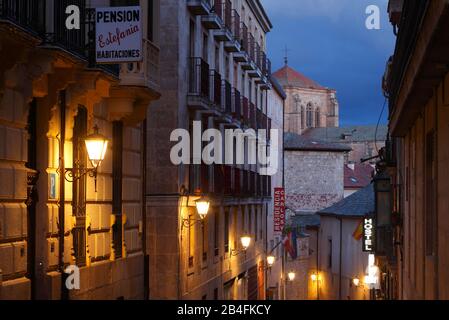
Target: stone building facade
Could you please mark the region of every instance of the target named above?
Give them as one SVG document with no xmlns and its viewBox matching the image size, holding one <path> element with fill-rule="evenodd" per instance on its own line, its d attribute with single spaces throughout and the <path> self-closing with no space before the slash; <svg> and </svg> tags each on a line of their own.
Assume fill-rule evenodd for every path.
<svg viewBox="0 0 449 320">
<path fill-rule="evenodd" d="M 277 79 L 282 86 L 287 95 L 285 111 L 285 131 L 298 134 L 302 134 L 306 129 L 313 128 L 339 127 L 339 105 L 336 96 L 336 91 L 322 86 L 287 65 L 272 74 Z"/>
<path fill-rule="evenodd" d="M 107 1 L 3 1 L 0 10 L 0 180 L 0 299 L 145 299 L 145 261 L 143 232 L 144 210 L 144 123 L 148 106 L 158 98 L 158 29 L 157 25 L 158 1 L 152 1 L 153 8 L 146 0 L 141 2 L 142 12 L 153 12 L 143 15 L 144 58 L 142 62 L 123 65 L 97 65 L 91 51 L 95 40 L 88 37 L 95 21 L 88 8 L 118 4 Z M 74 177 L 66 169 L 75 168 L 74 174 L 93 168 L 87 158 L 84 139 L 93 132 L 94 125 L 110 141 L 105 158 L 98 170 L 96 182 L 90 174 Z M 81 10 L 83 24 L 80 30 L 67 31 L 65 27 L 66 6 L 75 3 Z M 67 267 L 78 267 L 80 272 L 80 289 L 69 291 L 65 283 Z"/>
<path fill-rule="evenodd" d="M 276 300 L 281 300 L 284 296 L 284 280 L 282 264 L 283 252 L 283 246 L 280 244 L 282 240 L 282 233 L 275 232 L 274 227 L 274 199 L 268 203 L 267 238 L 267 254 L 273 255 L 276 259 L 274 264 L 267 273 L 267 288 L 271 299 Z M 272 128 L 279 131 L 278 144 L 278 155 L 279 169 L 276 174 L 272 178 L 272 188 L 280 188 L 284 187 L 284 155 L 283 151 L 284 145 L 284 136 L 283 132 L 284 124 L 284 106 L 286 95 L 279 83 L 273 78 L 272 80 L 273 88 L 268 95 L 268 115 L 272 120 Z"/>
<path fill-rule="evenodd" d="M 294 282 L 288 283 L 287 290 L 287 298 L 293 300 L 302 300 L 313 299 L 315 295 L 314 283 L 310 281 L 312 273 L 316 271 L 317 251 L 317 240 L 320 223 L 315 213 L 338 202 L 344 198 L 344 162 L 345 154 L 351 150 L 347 145 L 334 144 L 316 140 L 311 140 L 294 133 L 286 133 L 284 143 L 285 155 L 285 177 L 286 199 L 288 224 L 292 227 L 297 228 L 299 232 L 298 249 L 298 260 L 286 260 L 286 271 L 294 270 L 297 276 Z"/>
<path fill-rule="evenodd" d="M 383 284 L 383 293 L 391 299 L 404 299 L 449 300 L 449 254 L 447 250 L 447 244 L 449 240 L 449 196 L 449 182 L 447 178 L 447 164 L 449 160 L 449 151 L 447 147 L 449 132 L 448 91 L 449 75 L 447 49 L 447 35 L 449 6 L 447 2 L 413 2 L 396 0 L 389 3 L 389 12 L 392 23 L 398 31 L 395 53 L 388 65 L 384 80 L 390 106 L 389 128 L 392 138 L 378 169 L 389 173 L 391 180 L 391 196 L 392 202 L 390 210 L 379 210 L 378 214 L 387 214 L 386 232 L 380 234 L 385 240 L 377 255 L 382 264 L 383 271 L 387 276 Z"/>
<path fill-rule="evenodd" d="M 318 277 L 312 282 L 314 298 L 321 300 L 370 300 L 370 287 L 364 283 L 369 261 L 369 254 L 362 251 L 362 241 L 354 236 L 361 222 L 365 217 L 373 214 L 375 205 L 373 183 L 328 208 L 323 209 L 318 213 L 320 217 L 320 227 L 317 242 L 317 266 L 310 271 Z M 359 284 L 355 284 L 353 279 L 359 279 Z"/>
<path fill-rule="evenodd" d="M 251 165 L 247 160 L 241 165 L 208 165 L 196 158 L 191 160 L 202 164 L 172 164 L 170 157 L 171 149 L 176 143 L 170 143 L 172 131 L 181 128 L 193 133 L 193 121 L 201 122 L 203 132 L 207 129 L 215 129 L 223 133 L 227 129 L 269 129 L 273 125 L 267 114 L 267 96 L 271 86 L 269 79 L 271 74 L 269 61 L 266 55 L 266 34 L 272 26 L 260 2 L 256 0 L 194 1 L 164 0 L 161 4 L 161 32 L 164 36 L 164 42 L 161 46 L 161 87 L 162 97 L 152 110 L 152 116 L 148 118 L 148 177 L 147 198 L 148 252 L 150 256 L 150 299 L 264 299 L 266 287 L 265 275 L 266 229 L 268 206 L 272 192 L 271 178 L 260 174 L 258 165 Z M 199 221 L 195 209 L 195 201 L 201 196 L 208 196 L 211 206 L 205 221 Z M 250 235 L 252 242 L 246 253 L 242 249 L 240 238 L 246 234 Z"/>
</svg>

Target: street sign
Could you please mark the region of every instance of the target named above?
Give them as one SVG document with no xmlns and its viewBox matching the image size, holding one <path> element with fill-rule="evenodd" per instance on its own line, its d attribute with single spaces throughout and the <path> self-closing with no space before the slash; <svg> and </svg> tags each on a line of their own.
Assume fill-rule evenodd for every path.
<svg viewBox="0 0 449 320">
<path fill-rule="evenodd" d="M 285 216 L 286 212 L 285 197 L 285 189 L 283 188 L 275 188 L 274 191 L 274 232 L 280 234 L 278 233 L 282 233 L 285 225 Z"/>
</svg>

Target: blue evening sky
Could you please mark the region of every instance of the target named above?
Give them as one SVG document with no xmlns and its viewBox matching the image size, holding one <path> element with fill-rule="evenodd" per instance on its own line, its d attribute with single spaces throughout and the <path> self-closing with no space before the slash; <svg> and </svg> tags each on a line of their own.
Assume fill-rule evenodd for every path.
<svg viewBox="0 0 449 320">
<path fill-rule="evenodd" d="M 300 72 L 324 86 L 336 89 L 340 106 L 340 125 L 363 125 L 376 124 L 384 102 L 381 86 L 381 80 L 384 72 L 387 59 L 393 54 L 395 39 L 391 25 L 388 20 L 387 7 L 388 0 L 261 0 L 274 26 L 268 37 L 268 50 L 273 66 L 273 72 L 284 65 L 285 46 L 288 46 L 289 65 Z M 381 12 L 381 30 L 369 30 L 364 26 L 368 15 L 364 12 L 369 5 L 377 5 Z M 387 124 L 388 105 L 383 116 L 382 123 Z"/>
</svg>

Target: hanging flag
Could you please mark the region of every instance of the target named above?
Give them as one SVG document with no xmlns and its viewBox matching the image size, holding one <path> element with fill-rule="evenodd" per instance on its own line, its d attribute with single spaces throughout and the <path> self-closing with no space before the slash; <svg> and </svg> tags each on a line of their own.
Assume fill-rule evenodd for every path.
<svg viewBox="0 0 449 320">
<path fill-rule="evenodd" d="M 363 220 L 361 220 L 353 234 L 353 238 L 358 241 L 360 241 L 362 239 L 363 235 Z"/>
<path fill-rule="evenodd" d="M 297 251 L 297 236 L 296 229 L 291 229 L 286 235 L 284 239 L 284 247 L 292 259 L 294 260 L 296 259 L 298 254 Z"/>
</svg>

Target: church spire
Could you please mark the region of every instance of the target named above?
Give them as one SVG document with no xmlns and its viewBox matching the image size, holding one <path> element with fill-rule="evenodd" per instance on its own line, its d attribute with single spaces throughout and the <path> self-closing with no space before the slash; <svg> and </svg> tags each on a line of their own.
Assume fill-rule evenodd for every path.
<svg viewBox="0 0 449 320">
<path fill-rule="evenodd" d="M 288 50 L 289 52 L 287 45 L 285 47 L 285 54 L 284 61 L 286 67 L 288 64 Z"/>
</svg>

